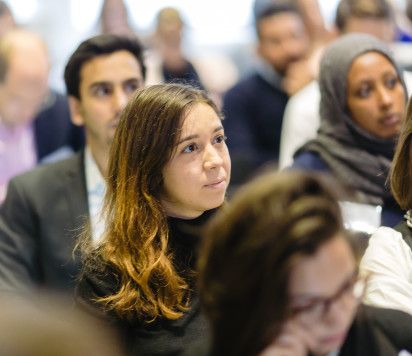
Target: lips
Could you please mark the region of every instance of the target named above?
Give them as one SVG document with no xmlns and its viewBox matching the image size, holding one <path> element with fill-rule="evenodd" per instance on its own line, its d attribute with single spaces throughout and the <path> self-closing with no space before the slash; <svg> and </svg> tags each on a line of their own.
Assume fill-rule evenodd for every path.
<svg viewBox="0 0 412 356">
<path fill-rule="evenodd" d="M 225 187 L 226 183 L 226 178 L 219 178 L 210 183 L 205 185 L 205 187 L 210 188 L 216 188 L 216 189 Z"/>
<path fill-rule="evenodd" d="M 386 126 L 394 126 L 400 123 L 401 119 L 400 115 L 394 113 L 392 114 L 387 115 L 380 120 L 380 123 Z"/>
</svg>

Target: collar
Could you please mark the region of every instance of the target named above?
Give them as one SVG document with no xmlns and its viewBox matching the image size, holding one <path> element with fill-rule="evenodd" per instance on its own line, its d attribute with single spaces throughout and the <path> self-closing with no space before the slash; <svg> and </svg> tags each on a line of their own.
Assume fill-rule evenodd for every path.
<svg viewBox="0 0 412 356">
<path fill-rule="evenodd" d="M 282 87 L 282 81 L 283 79 L 281 75 L 266 61 L 262 59 L 259 59 L 259 60 L 256 67 L 256 71 L 259 76 L 265 81 L 273 87 L 282 91 L 284 91 Z"/>
<path fill-rule="evenodd" d="M 87 188 L 88 194 L 96 194 L 101 193 L 102 187 L 105 187 L 105 182 L 103 177 L 93 157 L 89 147 L 86 147 L 85 152 L 85 171 Z"/>
<path fill-rule="evenodd" d="M 85 173 L 87 193 L 89 211 L 90 215 L 92 238 L 94 241 L 98 241 L 104 232 L 105 225 L 101 214 L 106 187 L 105 181 L 93 157 L 89 147 L 86 146 L 84 158 L 85 166 Z"/>
</svg>

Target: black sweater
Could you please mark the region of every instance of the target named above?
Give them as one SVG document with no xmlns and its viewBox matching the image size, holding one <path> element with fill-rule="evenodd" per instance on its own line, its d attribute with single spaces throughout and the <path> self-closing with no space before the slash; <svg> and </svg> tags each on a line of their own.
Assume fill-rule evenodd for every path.
<svg viewBox="0 0 412 356">
<path fill-rule="evenodd" d="M 154 322 L 148 323 L 138 319 L 134 320 L 123 319 L 113 312 L 105 312 L 101 305 L 94 302 L 94 298 L 113 294 L 119 286 L 117 274 L 107 266 L 103 271 L 85 271 L 82 275 L 77 286 L 76 297 L 78 303 L 87 310 L 105 319 L 117 329 L 129 355 L 179 355 L 192 346 L 193 343 L 208 337 L 208 328 L 205 318 L 200 312 L 200 307 L 197 295 L 194 291 L 191 296 L 191 308 L 182 317 L 176 320 L 169 320 L 160 318 Z M 208 211 L 198 218 L 191 220 L 185 220 L 174 218 L 169 218 L 169 246 L 174 255 L 174 264 L 179 273 L 189 276 L 195 267 L 197 250 L 200 238 L 199 233 L 200 228 L 214 211 Z"/>
</svg>

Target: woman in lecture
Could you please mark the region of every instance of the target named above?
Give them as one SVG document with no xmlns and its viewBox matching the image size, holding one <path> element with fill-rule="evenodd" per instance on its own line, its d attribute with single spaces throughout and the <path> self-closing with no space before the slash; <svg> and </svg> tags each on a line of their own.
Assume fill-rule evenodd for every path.
<svg viewBox="0 0 412 356">
<path fill-rule="evenodd" d="M 230 178 L 230 160 L 219 110 L 203 91 L 185 85 L 175 84 L 153 85 L 139 90 L 122 113 L 112 147 L 110 158 L 104 216 L 106 227 L 102 242 L 97 246 L 84 246 L 85 254 L 84 269 L 77 288 L 77 299 L 82 306 L 100 314 L 119 330 L 129 353 L 133 355 L 178 355 L 195 341 L 207 335 L 207 324 L 200 312 L 197 295 L 195 291 L 197 251 L 200 228 L 225 201 L 225 194 Z"/>
<path fill-rule="evenodd" d="M 393 198 L 386 183 L 398 136 L 403 123 L 407 94 L 401 72 L 386 44 L 374 37 L 366 34 L 352 33 L 340 37 L 327 47 L 320 63 L 319 83 L 321 96 L 320 107 L 321 124 L 316 138 L 307 143 L 296 152 L 292 168 L 323 171 L 329 173 L 340 180 L 344 185 L 352 189 L 358 203 L 374 206 L 382 206 L 382 225 L 395 226 L 402 218 L 403 213 Z"/>
</svg>

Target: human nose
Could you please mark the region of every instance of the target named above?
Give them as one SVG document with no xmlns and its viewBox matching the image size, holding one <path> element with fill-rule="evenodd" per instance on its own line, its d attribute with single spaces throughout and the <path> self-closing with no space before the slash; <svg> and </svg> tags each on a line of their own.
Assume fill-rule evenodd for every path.
<svg viewBox="0 0 412 356">
<path fill-rule="evenodd" d="M 382 87 L 378 88 L 378 93 L 379 105 L 384 108 L 386 108 L 392 105 L 393 101 L 393 97 L 394 93 L 387 88 L 385 87 Z"/>
<path fill-rule="evenodd" d="M 212 169 L 217 167 L 223 164 L 223 159 L 220 152 L 212 145 L 211 144 L 207 146 L 205 153 L 204 161 L 204 165 L 206 169 Z"/>
<path fill-rule="evenodd" d="M 122 89 L 118 89 L 114 92 L 113 99 L 113 103 L 116 110 L 120 112 L 126 105 L 128 101 L 129 97 Z"/>
</svg>

